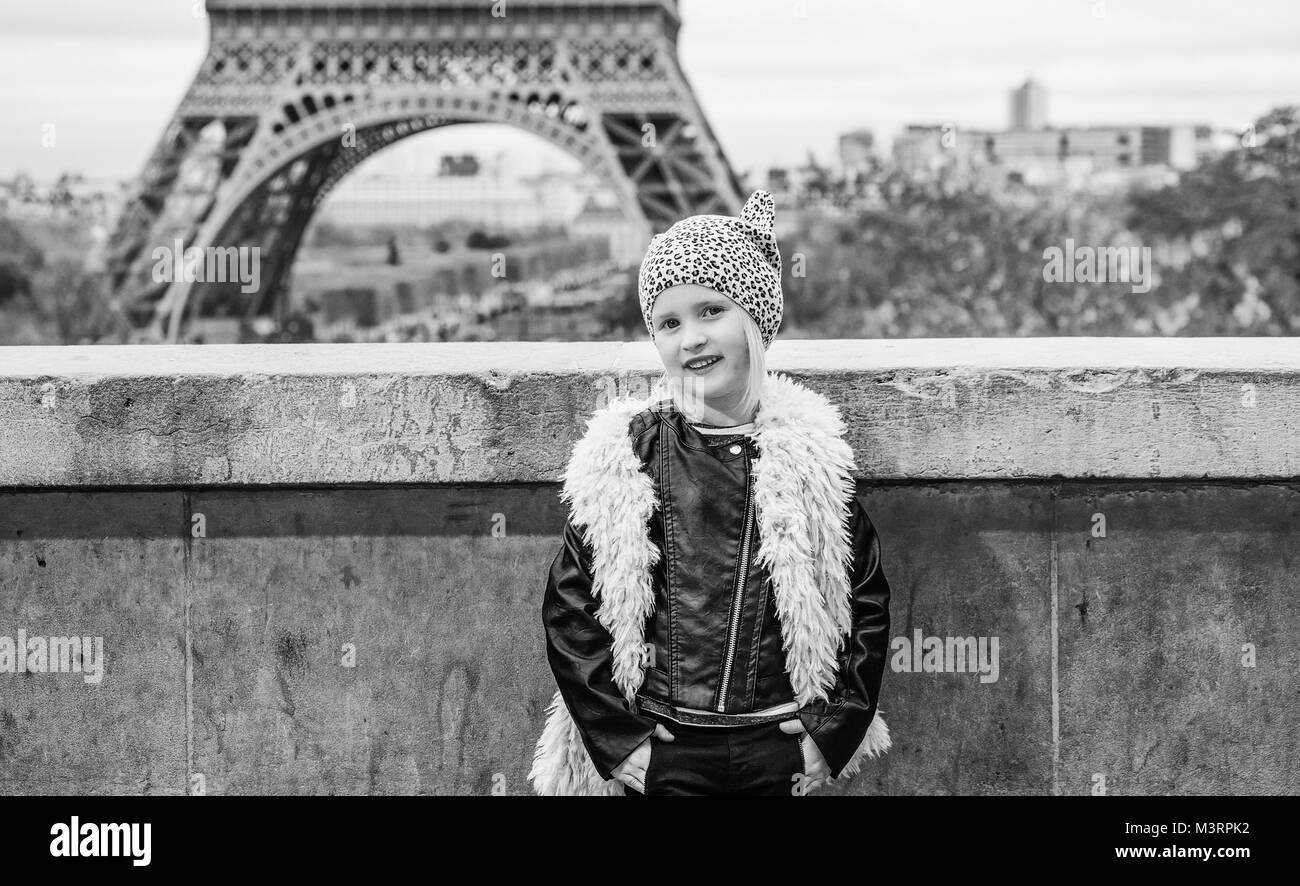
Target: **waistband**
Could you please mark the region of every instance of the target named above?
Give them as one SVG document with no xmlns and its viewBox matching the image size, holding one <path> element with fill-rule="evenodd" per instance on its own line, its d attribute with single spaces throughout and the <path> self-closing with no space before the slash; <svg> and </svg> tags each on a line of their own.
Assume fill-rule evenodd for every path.
<svg viewBox="0 0 1300 886">
<path fill-rule="evenodd" d="M 740 727 L 796 719 L 799 707 L 796 701 L 754 713 L 744 714 L 730 714 L 701 711 L 676 707 L 638 694 L 636 698 L 640 711 L 650 715 L 655 715 L 687 725 L 725 727 Z"/>
</svg>

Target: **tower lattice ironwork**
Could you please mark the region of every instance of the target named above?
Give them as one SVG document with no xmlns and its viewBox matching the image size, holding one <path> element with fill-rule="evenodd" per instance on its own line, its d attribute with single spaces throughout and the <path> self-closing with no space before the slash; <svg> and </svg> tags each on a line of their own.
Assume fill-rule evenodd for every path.
<svg viewBox="0 0 1300 886">
<path fill-rule="evenodd" d="M 509 124 L 535 134 L 573 155 L 616 193 L 627 215 L 648 238 L 687 214 L 710 212 L 737 215 L 743 200 L 742 187 L 706 119 L 678 60 L 677 38 L 681 23 L 676 0 L 429 0 L 207 0 L 211 42 L 206 57 L 136 184 L 108 247 L 112 289 L 136 326 L 158 340 L 176 341 L 187 320 L 196 315 L 258 316 L 276 313 L 304 230 L 332 187 L 368 157 L 403 138 L 443 126 L 477 122 Z M 158 273 L 157 250 L 179 243 L 188 251 L 259 247 L 260 285 L 251 293 L 237 281 L 219 282 Z"/>
</svg>

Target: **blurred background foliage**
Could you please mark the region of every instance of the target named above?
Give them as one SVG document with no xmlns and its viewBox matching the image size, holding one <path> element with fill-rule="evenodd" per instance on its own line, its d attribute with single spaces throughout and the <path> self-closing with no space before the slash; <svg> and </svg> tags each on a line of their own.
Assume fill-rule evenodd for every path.
<svg viewBox="0 0 1300 886">
<path fill-rule="evenodd" d="M 1261 116 L 1241 148 L 1205 161 L 1164 188 L 1105 193 L 1067 192 L 1012 183 L 996 189 L 954 177 L 914 180 L 884 161 L 850 181 L 825 181 L 818 186 L 838 211 L 797 210 L 781 239 L 785 309 L 782 336 L 801 338 L 1099 335 L 1269 336 L 1300 335 L 1300 109 L 1286 105 Z M 103 275 L 84 268 L 92 237 L 75 218 L 37 228 L 0 217 L 0 344 L 123 343 L 129 338 L 126 320 L 109 300 Z M 1150 291 L 1138 293 L 1130 283 L 1049 283 L 1044 280 L 1044 249 L 1065 246 L 1068 238 L 1078 245 L 1151 247 L 1154 266 Z M 629 273 L 622 295 L 596 307 L 602 338 L 638 340 L 646 336 L 636 292 L 636 273 Z M 327 229 L 320 237 L 343 236 Z"/>
</svg>

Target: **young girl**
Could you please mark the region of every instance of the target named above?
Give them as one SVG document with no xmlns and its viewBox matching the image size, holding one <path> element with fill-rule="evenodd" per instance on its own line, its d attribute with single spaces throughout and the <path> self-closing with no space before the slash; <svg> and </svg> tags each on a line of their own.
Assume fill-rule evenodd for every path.
<svg viewBox="0 0 1300 886">
<path fill-rule="evenodd" d="M 768 192 L 756 191 L 739 217 L 692 215 L 653 238 L 639 274 L 642 314 L 666 371 L 649 398 L 620 397 L 595 413 L 568 463 L 561 498 L 571 506 L 562 546 L 550 569 L 542 611 L 550 667 L 558 685 L 528 778 L 540 795 L 621 795 L 802 794 L 833 779 L 852 777 L 865 759 L 886 752 L 892 741 L 877 706 L 888 642 L 890 594 L 875 529 L 855 495 L 854 460 L 838 410 L 823 396 L 781 374 L 767 374 L 764 358 L 782 318 L 781 260 L 773 231 L 774 205 Z"/>
</svg>

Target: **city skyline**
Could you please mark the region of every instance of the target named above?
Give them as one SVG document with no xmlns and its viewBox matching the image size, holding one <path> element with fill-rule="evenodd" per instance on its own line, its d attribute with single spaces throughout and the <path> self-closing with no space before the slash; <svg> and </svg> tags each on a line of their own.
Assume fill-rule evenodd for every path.
<svg viewBox="0 0 1300 886">
<path fill-rule="evenodd" d="M 1220 4 L 1148 2 L 1141 5 L 1113 0 L 1004 1 L 993 6 L 942 2 L 856 4 L 838 0 L 681 0 L 680 56 L 705 112 L 734 167 L 761 180 L 768 167 L 802 164 L 810 150 L 822 163 L 833 163 L 841 133 L 870 128 L 882 155 L 906 124 L 950 122 L 966 128 L 1006 128 L 1008 91 L 1031 77 L 1047 88 L 1049 125 L 1201 124 L 1238 129 L 1276 105 L 1300 102 L 1300 10 L 1280 2 L 1238 3 L 1228 16 Z M 0 130 L 0 178 L 23 171 L 40 180 L 71 170 L 97 179 L 137 176 L 207 50 L 207 22 L 194 0 L 136 0 L 113 10 L 87 0 L 59 0 L 39 7 L 7 7 L 0 15 L 0 107 L 8 125 Z M 371 161 L 381 166 L 408 164 L 410 151 L 512 153 L 522 169 L 563 168 L 577 162 L 525 132 L 482 125 L 456 127 L 405 141 Z M 46 124 L 56 126 L 55 147 L 41 145 Z"/>
</svg>

